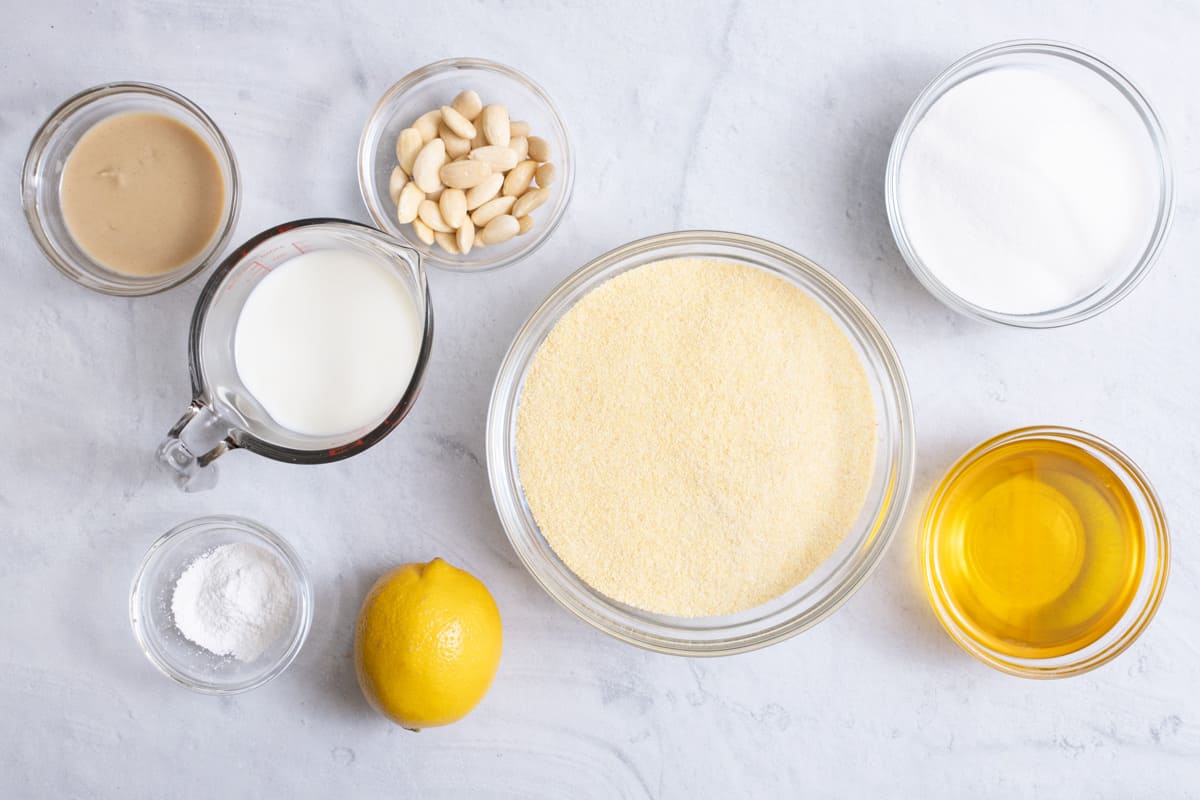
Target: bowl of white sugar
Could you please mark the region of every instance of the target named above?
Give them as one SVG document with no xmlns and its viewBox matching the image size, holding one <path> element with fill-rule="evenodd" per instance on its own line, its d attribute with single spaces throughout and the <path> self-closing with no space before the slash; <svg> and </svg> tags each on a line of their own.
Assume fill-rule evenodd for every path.
<svg viewBox="0 0 1200 800">
<path fill-rule="evenodd" d="M 1123 299 L 1149 271 L 1164 244 L 1173 210 L 1173 177 L 1163 129 L 1149 102 L 1131 82 L 1098 57 L 1072 46 L 1042 41 L 1014 41 L 990 46 L 964 57 L 939 75 L 918 97 L 903 120 L 892 145 L 886 173 L 886 209 L 899 250 L 915 275 L 935 297 L 956 311 L 982 321 L 1031 328 L 1057 327 L 1090 318 Z"/>
<path fill-rule="evenodd" d="M 299 652 L 309 631 L 312 613 L 312 589 L 304 567 L 294 549 L 276 533 L 251 520 L 230 516 L 210 516 L 183 523 L 160 537 L 148 551 L 132 584 L 130 612 L 134 635 L 144 654 L 163 674 L 191 690 L 211 694 L 233 694 L 259 687 L 283 672 Z"/>
</svg>

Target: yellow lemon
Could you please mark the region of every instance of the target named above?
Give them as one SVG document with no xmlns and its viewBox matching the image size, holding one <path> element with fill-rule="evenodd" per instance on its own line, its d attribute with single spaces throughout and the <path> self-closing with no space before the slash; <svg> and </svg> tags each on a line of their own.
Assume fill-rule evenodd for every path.
<svg viewBox="0 0 1200 800">
<path fill-rule="evenodd" d="M 483 699 L 498 667 L 502 646 L 501 620 L 495 602 L 486 587 L 472 575 L 437 558 L 427 564 L 407 563 L 383 575 L 368 592 L 358 615 L 355 638 L 355 664 L 359 683 L 368 702 L 378 711 L 405 728 L 418 729 L 449 724 L 462 718 Z"/>
</svg>

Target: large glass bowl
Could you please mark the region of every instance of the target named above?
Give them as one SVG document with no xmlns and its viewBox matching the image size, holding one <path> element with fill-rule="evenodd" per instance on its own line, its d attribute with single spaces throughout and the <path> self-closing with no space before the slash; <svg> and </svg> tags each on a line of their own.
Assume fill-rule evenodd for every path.
<svg viewBox="0 0 1200 800">
<path fill-rule="evenodd" d="M 862 584 L 878 564 L 902 517 L 911 488 L 914 459 L 914 429 L 907 385 L 894 349 L 874 318 L 850 292 L 820 267 L 786 248 L 758 238 L 732 233 L 696 231 L 663 234 L 627 244 L 594 260 L 565 280 L 528 319 L 502 362 L 491 399 L 486 438 L 489 478 L 499 517 L 516 552 L 537 582 L 558 602 L 591 625 L 619 639 L 653 651 L 682 655 L 727 655 L 765 647 L 803 631 L 832 613 Z M 841 326 L 861 358 L 871 388 L 878 420 L 876 460 L 868 496 L 860 515 L 838 550 L 809 578 L 776 599 L 742 613 L 717 617 L 685 618 L 652 613 L 617 602 L 584 583 L 555 554 L 540 531 L 523 494 L 516 457 L 516 417 L 523 384 L 536 351 L 561 317 L 591 290 L 615 276 L 648 263 L 675 257 L 719 258 L 745 264 L 782 278 L 806 291 Z"/>
<path fill-rule="evenodd" d="M 522 72 L 495 62 L 476 58 L 452 58 L 430 64 L 403 77 L 382 96 L 369 116 L 361 136 L 358 153 L 358 176 L 361 195 L 376 226 L 414 247 L 427 263 L 451 271 L 478 272 L 510 265 L 536 251 L 556 229 L 571 198 L 575 169 L 566 127 L 546 92 Z M 549 199 L 531 214 L 535 224 L 531 231 L 498 245 L 474 248 L 468 255 L 455 255 L 421 241 L 410 224 L 399 224 L 388 190 L 390 175 L 397 164 L 396 141 L 399 133 L 422 114 L 448 104 L 462 89 L 475 89 L 485 104 L 506 104 L 512 119 L 530 122 L 531 134 L 545 139 L 551 147 L 551 161 L 557 168 Z"/>
<path fill-rule="evenodd" d="M 888 219 L 899 250 L 916 278 L 938 299 L 953 310 L 980 321 L 1025 328 L 1051 328 L 1076 323 L 1101 313 L 1128 295 L 1147 274 L 1160 253 L 1170 227 L 1174 205 L 1173 173 L 1164 130 L 1148 100 L 1125 76 L 1093 54 L 1073 46 L 1041 40 L 1019 40 L 996 44 L 973 52 L 948 67 L 925 88 L 910 107 L 894 138 L 886 167 L 885 197 Z M 951 89 L 966 80 L 986 71 L 1012 66 L 1053 71 L 1079 71 L 1101 77 L 1112 89 L 1114 96 L 1126 100 L 1143 124 L 1157 161 L 1158 199 L 1153 227 L 1139 257 L 1090 294 L 1063 307 L 1026 314 L 1003 313 L 978 305 L 953 292 L 927 267 L 910 239 L 899 189 L 901 168 L 911 136 L 935 103 Z"/>
</svg>

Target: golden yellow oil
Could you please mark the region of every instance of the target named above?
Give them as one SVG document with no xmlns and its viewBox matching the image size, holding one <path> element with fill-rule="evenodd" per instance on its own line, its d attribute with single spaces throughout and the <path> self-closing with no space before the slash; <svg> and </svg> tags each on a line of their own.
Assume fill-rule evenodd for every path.
<svg viewBox="0 0 1200 800">
<path fill-rule="evenodd" d="M 938 489 L 936 503 L 926 520 L 926 562 L 932 591 L 938 594 L 964 632 L 984 647 L 1014 658 L 1051 658 L 1079 650 L 1103 636 L 1122 616 L 1136 593 L 1144 557 L 1142 524 L 1135 501 L 1120 478 L 1102 461 L 1078 446 L 1053 439 L 1014 440 L 983 454 Z"/>
</svg>

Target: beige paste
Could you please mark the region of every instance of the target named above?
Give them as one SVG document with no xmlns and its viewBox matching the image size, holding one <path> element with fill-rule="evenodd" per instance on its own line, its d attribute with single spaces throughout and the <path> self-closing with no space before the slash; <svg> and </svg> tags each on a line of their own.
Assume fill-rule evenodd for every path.
<svg viewBox="0 0 1200 800">
<path fill-rule="evenodd" d="M 94 125 L 80 139 L 67 158 L 61 181 L 61 204 L 66 225 L 73 239 L 90 258 L 115 272 L 135 276 L 152 276 L 172 271 L 190 262 L 208 246 L 219 228 L 225 205 L 223 176 L 214 152 L 198 133 L 183 122 L 160 113 L 135 112 L 116 115 Z"/>
</svg>

